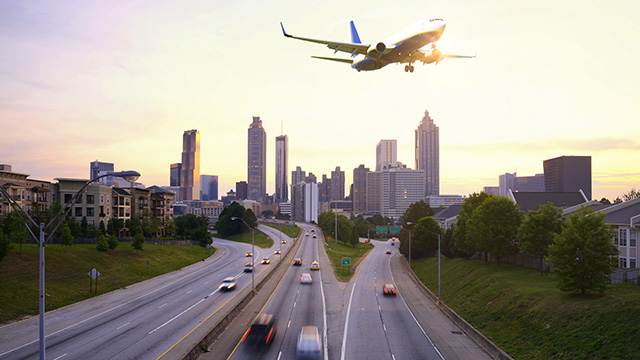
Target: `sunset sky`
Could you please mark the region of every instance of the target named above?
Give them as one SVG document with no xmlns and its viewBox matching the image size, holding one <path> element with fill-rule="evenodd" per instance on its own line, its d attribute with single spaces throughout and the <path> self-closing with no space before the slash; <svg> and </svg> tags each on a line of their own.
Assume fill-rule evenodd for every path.
<svg viewBox="0 0 640 360">
<path fill-rule="evenodd" d="M 116 170 L 138 170 L 145 185 L 169 185 L 169 164 L 180 162 L 183 131 L 197 128 L 201 135 L 201 173 L 220 176 L 220 196 L 247 177 L 247 130 L 253 116 L 260 116 L 267 132 L 267 192 L 275 192 L 275 137 L 283 131 L 289 138 L 289 171 L 298 166 L 321 177 L 340 165 L 350 185 L 353 169 L 361 164 L 375 169 L 375 147 L 380 139 L 398 139 L 398 160 L 414 169 L 414 133 L 426 109 L 440 129 L 440 193 L 466 195 L 498 184 L 498 175 L 516 171 L 521 177 L 543 172 L 542 160 L 565 155 L 592 156 L 593 197 L 613 199 L 640 184 L 640 1 L 503 1 L 335 1 L 309 2 L 240 0 L 234 1 L 0 1 L 0 163 L 13 165 L 13 171 L 46 181 L 58 177 L 88 177 L 90 161 L 114 162 Z M 363 42 L 376 43 L 415 21 L 431 17 L 443 18 L 448 25 L 438 46 L 444 53 L 471 54 L 476 49 L 476 59 L 446 59 L 436 66 L 416 64 L 415 73 L 405 73 L 402 65 L 391 65 L 378 71 L 358 73 L 345 64 L 316 60 L 309 56 L 338 56 L 324 46 L 283 38 L 279 22 L 293 35 L 349 42 L 349 20 L 355 22 Z"/>
</svg>

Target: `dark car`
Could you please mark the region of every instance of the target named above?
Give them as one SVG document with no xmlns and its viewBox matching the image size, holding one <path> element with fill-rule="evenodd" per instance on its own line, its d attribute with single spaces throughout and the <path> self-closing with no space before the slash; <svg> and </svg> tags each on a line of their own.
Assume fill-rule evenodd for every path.
<svg viewBox="0 0 640 360">
<path fill-rule="evenodd" d="M 300 258 L 295 258 L 293 262 L 293 265 L 296 266 L 301 266 L 302 264 L 302 259 Z"/>
<path fill-rule="evenodd" d="M 270 314 L 260 314 L 254 321 L 243 337 L 241 342 L 245 342 L 249 345 L 256 346 L 270 345 L 272 343 L 276 333 L 276 319 L 274 315 Z"/>
<path fill-rule="evenodd" d="M 396 294 L 396 290 L 394 285 L 389 283 L 383 285 L 383 294 L 386 295 L 395 296 Z"/>
<path fill-rule="evenodd" d="M 391 252 L 392 251 L 388 250 L 384 253 L 389 254 L 391 254 Z"/>
<path fill-rule="evenodd" d="M 220 291 L 230 291 L 236 288 L 236 279 L 233 277 L 228 277 L 224 279 L 219 287 L 218 287 Z"/>
<path fill-rule="evenodd" d="M 249 263 L 248 263 L 246 264 L 245 265 L 243 271 L 246 272 L 253 272 L 253 264 Z"/>
</svg>

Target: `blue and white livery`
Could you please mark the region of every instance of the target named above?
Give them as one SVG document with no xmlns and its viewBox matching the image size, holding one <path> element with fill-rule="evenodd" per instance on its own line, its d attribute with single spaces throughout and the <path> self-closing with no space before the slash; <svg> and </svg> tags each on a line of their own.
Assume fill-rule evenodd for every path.
<svg viewBox="0 0 640 360">
<path fill-rule="evenodd" d="M 340 51 L 352 54 L 352 59 L 311 56 L 314 58 L 349 63 L 354 70 L 361 71 L 368 71 L 380 69 L 385 66 L 392 63 L 406 63 L 404 72 L 414 72 L 413 63 L 419 61 L 424 64 L 437 63 L 445 58 L 474 58 L 476 54 L 470 55 L 450 55 L 444 54 L 437 48 L 435 43 L 439 40 L 446 26 L 445 22 L 438 18 L 430 18 L 421 20 L 402 30 L 383 41 L 371 44 L 363 44 L 361 41 L 353 21 L 350 22 L 351 34 L 351 42 L 338 42 L 294 36 L 286 33 L 281 22 L 282 31 L 285 37 L 327 45 L 331 49 L 336 53 Z"/>
</svg>

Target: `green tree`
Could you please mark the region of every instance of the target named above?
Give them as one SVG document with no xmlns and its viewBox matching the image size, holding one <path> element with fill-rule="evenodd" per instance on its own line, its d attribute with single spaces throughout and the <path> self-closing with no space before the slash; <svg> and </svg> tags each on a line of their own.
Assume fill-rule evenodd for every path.
<svg viewBox="0 0 640 360">
<path fill-rule="evenodd" d="M 472 243 L 476 244 L 477 250 L 487 252 L 498 259 L 498 267 L 500 267 L 500 258 L 518 251 L 515 244 L 518 228 L 523 218 L 523 214 L 516 204 L 505 197 L 489 197 L 473 211 L 471 218 L 466 224 L 468 228 L 466 236 Z"/>
<path fill-rule="evenodd" d="M 241 221 L 237 220 L 232 220 L 233 217 L 243 218 L 245 212 L 245 208 L 241 205 L 236 202 L 234 202 L 223 209 L 214 227 L 218 234 L 223 237 L 228 237 L 233 235 L 238 234 L 243 232 L 244 225 Z"/>
<path fill-rule="evenodd" d="M 380 214 L 375 214 L 366 220 L 370 221 L 369 222 L 375 226 L 381 226 L 386 225 L 388 224 L 386 219 Z"/>
<path fill-rule="evenodd" d="M 433 216 L 435 212 L 424 200 L 420 200 L 420 201 L 412 203 L 405 211 L 402 217 L 402 226 L 412 229 L 414 226 L 407 226 L 407 223 L 417 224 L 419 220 L 425 217 L 429 216 Z"/>
<path fill-rule="evenodd" d="M 473 193 L 465 200 L 460 211 L 457 216 L 456 227 L 454 231 L 455 245 L 456 247 L 464 258 L 471 258 L 478 250 L 478 246 L 468 234 L 467 227 L 467 223 L 471 218 L 474 210 L 484 202 L 487 198 L 494 197 L 484 192 L 479 193 Z"/>
<path fill-rule="evenodd" d="M 10 240 L 0 228 L 0 262 L 6 256 L 13 246 Z"/>
<path fill-rule="evenodd" d="M 349 244 L 353 246 L 355 248 L 356 246 L 359 242 L 359 235 L 357 227 L 354 225 L 353 227 L 352 225 L 351 232 L 349 238 Z"/>
<path fill-rule="evenodd" d="M 561 209 L 555 207 L 550 203 L 540 206 L 538 210 L 529 212 L 519 227 L 517 236 L 521 252 L 539 257 L 541 276 L 544 276 L 543 260 L 548 254 L 548 248 L 553 242 L 554 236 L 560 233 L 562 229 L 563 218 Z"/>
<path fill-rule="evenodd" d="M 81 237 L 86 238 L 89 236 L 89 228 L 87 218 L 84 216 L 83 216 L 80 224 L 81 236 Z"/>
<path fill-rule="evenodd" d="M 68 225 L 72 235 L 75 238 L 79 238 L 81 235 L 81 231 L 80 224 L 72 217 L 67 217 L 64 222 Z"/>
<path fill-rule="evenodd" d="M 66 222 L 61 225 L 60 232 L 60 240 L 62 245 L 66 247 L 73 245 L 74 239 L 74 238 L 71 233 L 71 231 L 68 225 Z"/>
<path fill-rule="evenodd" d="M 165 234 L 168 235 L 172 235 L 176 234 L 176 227 L 174 218 L 171 216 L 166 216 L 165 219 L 165 226 L 164 224 L 165 230 Z"/>
<path fill-rule="evenodd" d="M 639 198 L 640 196 L 640 191 L 637 191 L 634 187 L 627 192 L 622 195 L 622 199 L 625 201 L 627 201 L 631 200 L 635 198 Z"/>
<path fill-rule="evenodd" d="M 271 210 L 265 210 L 261 212 L 262 217 L 265 218 L 270 218 L 274 216 L 275 215 L 273 211 Z"/>
<path fill-rule="evenodd" d="M 554 243 L 550 245 L 548 260 L 551 264 L 554 277 L 558 278 L 558 287 L 564 291 L 579 292 L 583 294 L 589 291 L 596 291 L 600 293 L 604 291 L 609 280 L 609 275 L 618 262 L 617 256 L 618 252 L 612 241 L 614 233 L 604 219 L 606 214 L 600 213 L 595 213 L 591 208 L 584 208 L 570 215 L 562 227 L 562 232 L 554 237 Z"/>
<path fill-rule="evenodd" d="M 208 231 L 207 227 L 205 226 L 201 226 L 193 230 L 191 239 L 194 241 L 198 241 L 199 245 L 203 247 L 206 247 L 212 243 L 212 236 Z"/>
<path fill-rule="evenodd" d="M 108 246 L 110 250 L 116 249 L 119 244 L 117 237 L 114 235 L 109 235 L 107 239 Z"/>
<path fill-rule="evenodd" d="M 9 215 L 8 223 L 9 237 L 12 241 L 19 244 L 19 254 L 21 254 L 22 245 L 30 234 L 25 226 L 25 225 L 16 211 L 12 211 Z M 38 231 L 34 234 L 39 234 L 39 228 Z"/>
<path fill-rule="evenodd" d="M 138 231 L 134 236 L 134 240 L 132 243 L 132 247 L 136 250 L 143 250 L 143 246 L 144 244 L 145 238 L 142 231 Z"/>
<path fill-rule="evenodd" d="M 106 235 L 106 229 L 105 224 L 103 220 L 100 220 L 99 226 L 99 230 L 101 235 Z"/>
<path fill-rule="evenodd" d="M 455 225 L 446 229 L 443 235 L 441 240 L 442 254 L 443 255 L 449 258 L 461 257 L 464 255 L 457 248 L 455 244 L 454 235 Z"/>
<path fill-rule="evenodd" d="M 258 225 L 257 219 L 254 212 L 250 209 L 246 209 L 242 217 L 245 222 L 251 227 L 255 229 Z"/>
<path fill-rule="evenodd" d="M 95 239 L 99 238 L 102 235 L 98 227 L 94 225 L 89 226 L 87 236 L 87 237 L 91 239 Z"/>
<path fill-rule="evenodd" d="M 161 224 L 161 220 L 153 216 L 153 213 L 149 209 L 145 209 L 142 216 L 140 220 L 142 228 L 145 234 L 152 237 L 158 234 L 160 230 Z"/>
<path fill-rule="evenodd" d="M 120 231 L 123 229 L 125 225 L 123 220 L 119 218 L 110 218 L 107 224 L 107 233 L 114 236 L 119 237 L 120 235 Z"/>
<path fill-rule="evenodd" d="M 96 244 L 96 250 L 100 252 L 105 252 L 109 250 L 109 244 L 106 237 L 104 235 L 100 235 L 99 240 Z"/>
<path fill-rule="evenodd" d="M 428 255 L 428 253 L 437 249 L 438 245 L 438 235 L 441 235 L 442 231 L 437 221 L 431 216 L 420 218 L 411 232 L 411 259 L 417 259 L 422 258 Z"/>
</svg>

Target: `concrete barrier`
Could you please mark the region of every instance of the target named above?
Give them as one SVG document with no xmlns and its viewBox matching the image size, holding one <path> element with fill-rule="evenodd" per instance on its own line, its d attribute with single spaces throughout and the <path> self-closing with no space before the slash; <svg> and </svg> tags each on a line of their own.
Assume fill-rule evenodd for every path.
<svg viewBox="0 0 640 360">
<path fill-rule="evenodd" d="M 444 314 L 448 317 L 475 342 L 492 357 L 495 359 L 504 360 L 513 360 L 513 358 L 495 344 L 483 334 L 476 329 L 449 307 L 434 294 L 422 283 L 409 266 L 408 262 L 404 256 L 401 256 L 401 262 L 416 285 L 423 293 L 433 301 Z"/>
</svg>

